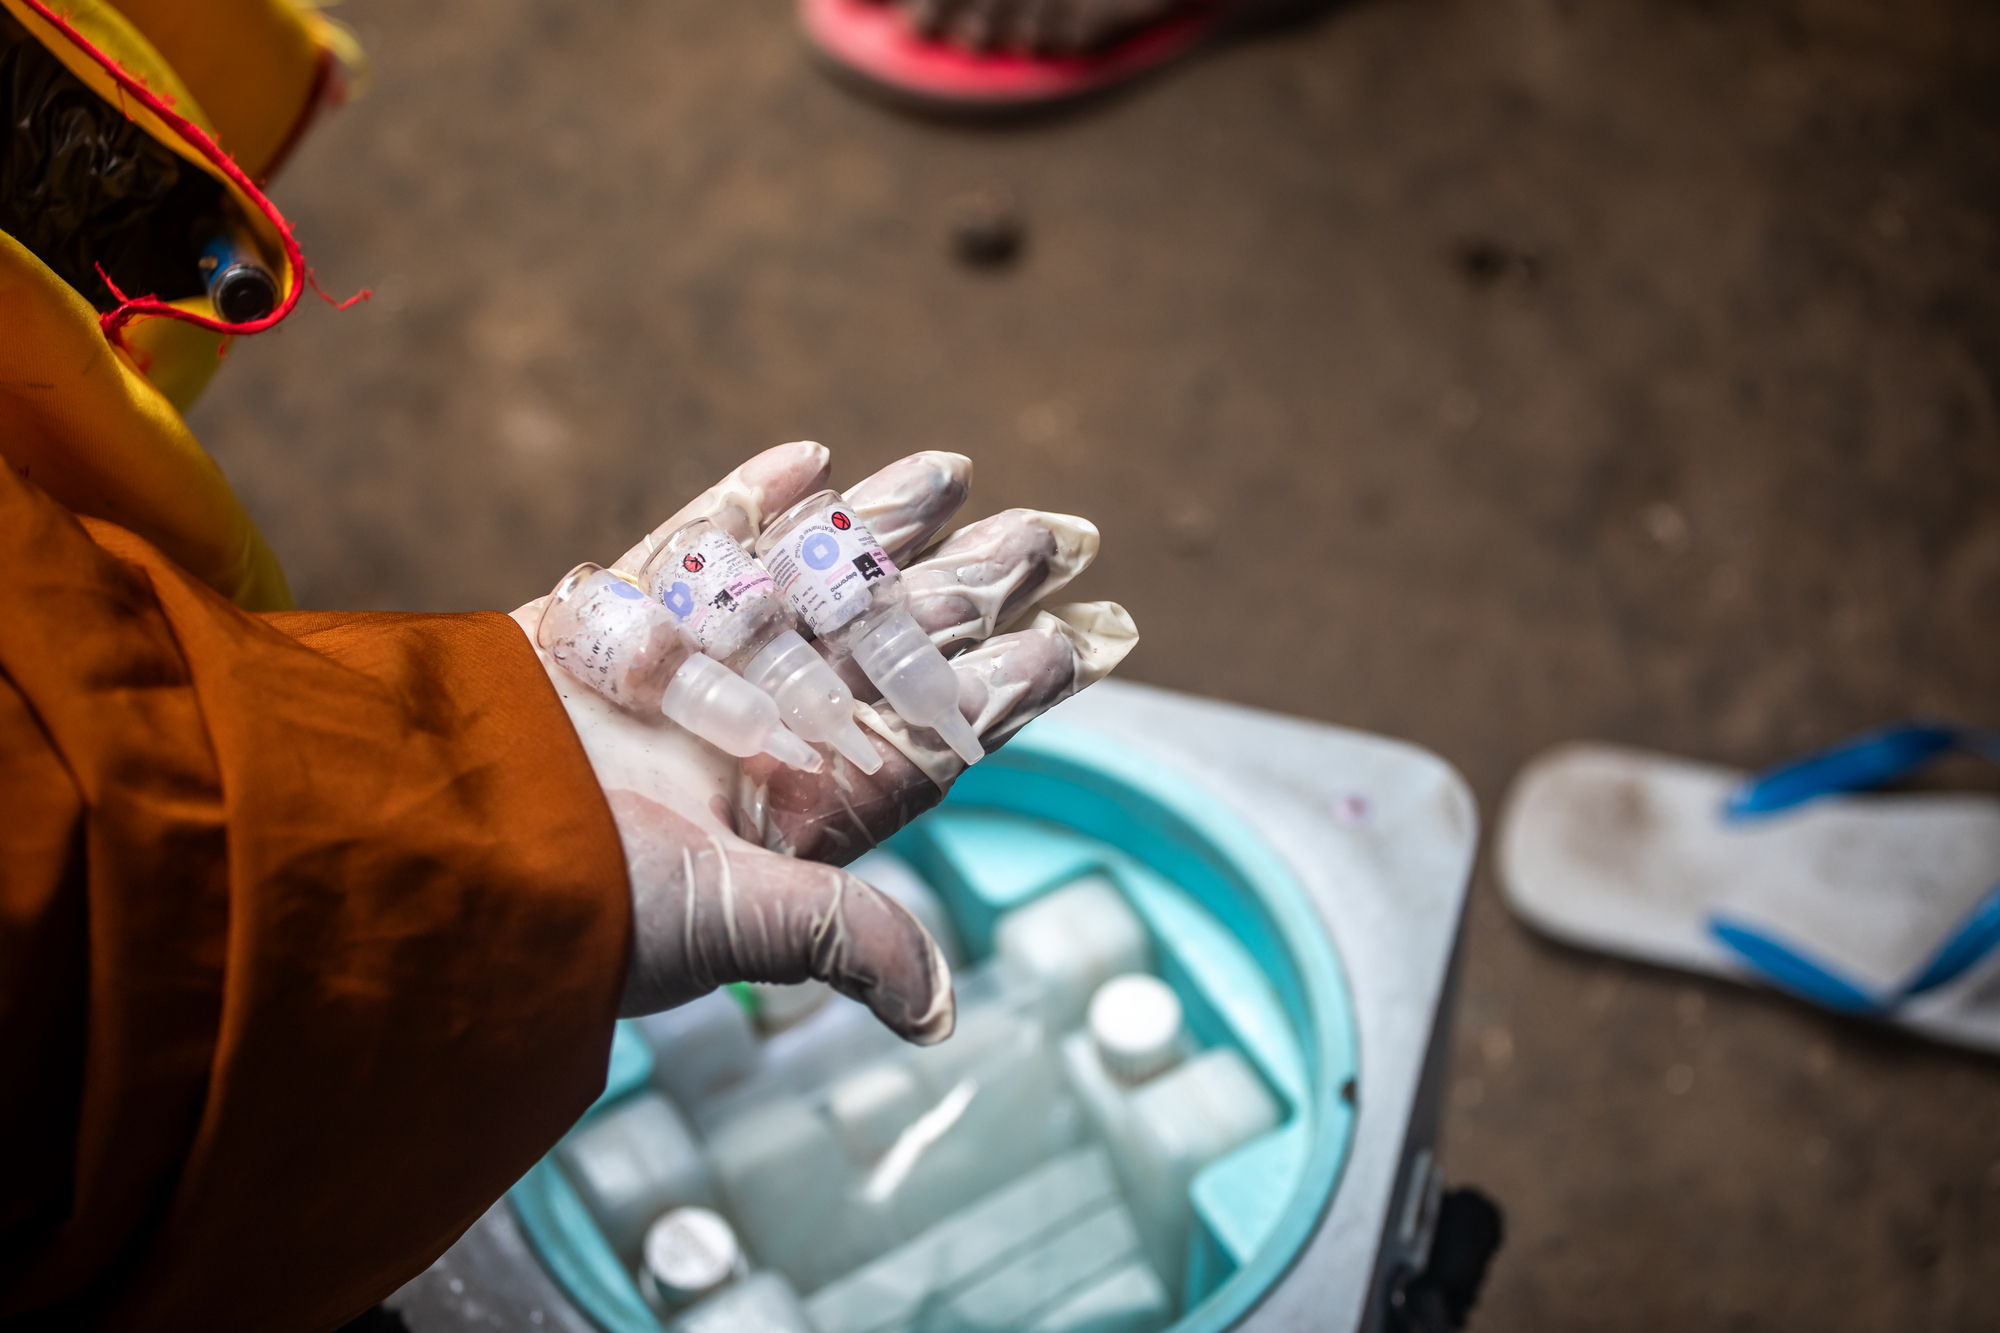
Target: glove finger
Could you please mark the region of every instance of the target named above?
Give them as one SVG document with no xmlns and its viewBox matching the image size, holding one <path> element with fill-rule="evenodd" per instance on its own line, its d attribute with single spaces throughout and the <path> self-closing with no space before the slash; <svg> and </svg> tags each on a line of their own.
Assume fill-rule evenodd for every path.
<svg viewBox="0 0 2000 1333">
<path fill-rule="evenodd" d="M 848 490 L 844 497 L 893 561 L 902 566 L 922 551 L 966 501 L 972 477 L 972 460 L 962 455 L 940 451 L 924 451 L 894 462 Z"/>
<path fill-rule="evenodd" d="M 1080 517 L 1015 508 L 979 521 L 955 533 L 936 550 L 904 571 L 910 612 L 946 654 L 988 638 L 1021 617 L 1030 607 L 1061 589 L 1090 566 L 1099 551 L 1098 528 Z"/>
<path fill-rule="evenodd" d="M 816 978 L 869 1007 L 892 1031 L 912 1042 L 930 1044 L 948 1037 L 955 1022 L 950 970 L 937 946 L 914 916 L 900 904 L 838 868 L 774 855 L 728 835 L 714 833 L 635 792 L 611 792 L 611 807 L 621 830 L 634 897 L 633 950 L 623 1009 L 627 1017 L 672 1007 L 733 981 L 793 983 Z"/>
<path fill-rule="evenodd" d="M 912 726 L 889 710 L 861 705 L 856 710 L 884 761 L 877 773 L 865 776 L 838 755 L 820 774 L 804 774 L 769 761 L 751 760 L 744 765 L 736 806 L 739 832 L 776 852 L 837 863 L 853 860 L 939 801 L 965 765 L 933 729 Z M 1025 629 L 988 640 L 955 658 L 961 714 L 973 722 L 989 752 L 1058 703 L 1110 673 L 1137 644 L 1138 635 L 1130 616 L 1113 602 L 1075 604 L 1039 611 Z"/>
<path fill-rule="evenodd" d="M 666 520 L 614 562 L 615 568 L 638 571 L 669 534 L 696 518 L 710 518 L 746 545 L 752 542 L 765 519 L 826 485 L 831 471 L 830 451 L 816 442 L 802 441 L 774 447 L 752 457 Z"/>
</svg>

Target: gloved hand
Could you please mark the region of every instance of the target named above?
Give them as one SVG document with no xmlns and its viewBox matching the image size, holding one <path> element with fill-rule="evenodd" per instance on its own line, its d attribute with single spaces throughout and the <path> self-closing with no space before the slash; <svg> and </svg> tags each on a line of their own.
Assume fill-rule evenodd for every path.
<svg viewBox="0 0 2000 1333">
<path fill-rule="evenodd" d="M 964 765 L 934 730 L 908 725 L 881 702 L 857 706 L 857 718 L 885 763 L 868 776 L 835 754 L 818 774 L 801 773 L 764 756 L 735 760 L 666 720 L 619 709 L 541 655 L 603 787 L 623 842 L 634 899 L 633 947 L 622 1009 L 628 1017 L 670 1008 L 731 981 L 797 982 L 816 977 L 869 1006 L 896 1033 L 925 1045 L 950 1035 L 954 1014 L 949 972 L 940 951 L 909 911 L 838 868 L 937 803 Z M 954 663 L 961 709 L 989 751 L 1045 710 L 1109 673 L 1138 641 L 1131 619 L 1114 603 L 1035 607 L 1086 568 L 1097 553 L 1098 533 L 1081 518 L 1014 509 L 971 524 L 916 560 L 965 500 L 972 464 L 960 455 L 931 452 L 908 457 L 854 486 L 845 495 L 904 574 L 912 614 Z M 758 454 L 660 526 L 613 564 L 636 572 L 666 536 L 696 517 L 708 517 L 748 546 L 765 520 L 828 484 L 830 454 L 818 444 L 796 442 Z M 533 643 L 544 598 L 513 613 Z M 849 676 L 861 701 L 879 698 L 863 679 Z"/>
</svg>

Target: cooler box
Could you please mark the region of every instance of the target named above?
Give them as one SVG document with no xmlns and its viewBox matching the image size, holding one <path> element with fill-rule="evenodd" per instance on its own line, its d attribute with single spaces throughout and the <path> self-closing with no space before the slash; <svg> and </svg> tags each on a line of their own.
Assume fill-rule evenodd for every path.
<svg viewBox="0 0 2000 1333">
<path fill-rule="evenodd" d="M 925 1051 L 894 1040 L 861 1007 L 818 986 L 736 988 L 618 1029 L 605 1093 L 565 1139 L 446 1255 L 388 1302 L 416 1333 L 476 1328 L 577 1333 L 1140 1333 L 1382 1328 L 1396 1282 L 1423 1267 L 1439 1198 L 1433 1160 L 1457 949 L 1476 840 L 1476 809 L 1461 779 L 1436 756 L 1394 741 L 1129 684 L 1108 681 L 1063 705 L 961 777 L 946 801 L 853 868 L 912 907 L 948 951 L 958 980 L 959 1030 Z"/>
</svg>

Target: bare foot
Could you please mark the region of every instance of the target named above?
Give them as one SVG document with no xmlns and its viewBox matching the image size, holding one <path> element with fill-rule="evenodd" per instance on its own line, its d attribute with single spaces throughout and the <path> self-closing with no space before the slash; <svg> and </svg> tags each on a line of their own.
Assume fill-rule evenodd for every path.
<svg viewBox="0 0 2000 1333">
<path fill-rule="evenodd" d="M 978 50 L 1006 49 L 1043 54 L 1080 54 L 1104 47 L 1136 29 L 1160 20 L 1201 0 L 888 0 L 906 8 L 916 29 L 927 36 L 950 41 Z"/>
</svg>

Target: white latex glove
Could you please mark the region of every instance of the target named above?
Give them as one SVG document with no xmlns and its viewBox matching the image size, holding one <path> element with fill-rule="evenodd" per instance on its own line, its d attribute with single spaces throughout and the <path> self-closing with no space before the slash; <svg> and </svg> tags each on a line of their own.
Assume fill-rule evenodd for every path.
<svg viewBox="0 0 2000 1333">
<path fill-rule="evenodd" d="M 949 971 L 934 941 L 902 906 L 838 869 L 938 802 L 963 765 L 933 729 L 909 726 L 881 703 L 859 705 L 857 715 L 885 763 L 867 776 L 835 754 L 817 774 L 800 773 L 765 756 L 735 760 L 659 716 L 641 717 L 612 705 L 541 654 L 603 787 L 621 835 L 634 897 L 633 950 L 622 1007 L 628 1017 L 670 1008 L 735 980 L 793 983 L 816 977 L 863 1003 L 900 1036 L 926 1045 L 949 1036 L 955 1019 Z M 952 660 L 960 682 L 960 709 L 989 751 L 1048 708 L 1110 672 L 1138 640 L 1128 615 L 1111 602 L 1034 609 L 1088 566 L 1099 545 L 1094 526 L 1072 517 L 1016 509 L 976 522 L 917 559 L 965 500 L 972 464 L 960 455 L 924 452 L 891 465 L 845 493 L 907 580 L 911 612 Z M 747 461 L 612 564 L 636 572 L 661 540 L 694 517 L 708 517 L 749 546 L 764 521 L 828 484 L 829 451 L 803 441 L 769 450 Z M 544 598 L 513 613 L 532 643 Z M 859 700 L 879 694 L 850 672 Z"/>
</svg>

